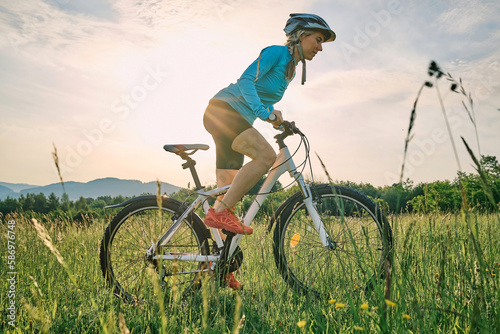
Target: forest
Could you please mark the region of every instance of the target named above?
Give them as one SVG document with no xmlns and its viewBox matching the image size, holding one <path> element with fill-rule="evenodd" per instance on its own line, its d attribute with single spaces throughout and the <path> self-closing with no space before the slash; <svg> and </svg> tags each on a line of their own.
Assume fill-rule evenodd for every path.
<svg viewBox="0 0 500 334">
<path fill-rule="evenodd" d="M 409 179 L 403 182 L 381 187 L 376 187 L 368 183 L 357 183 L 349 181 L 337 181 L 333 184 L 355 189 L 368 196 L 378 203 L 387 214 L 408 213 L 455 213 L 460 211 L 462 206 L 462 188 L 464 192 L 468 207 L 479 212 L 492 212 L 497 210 L 500 202 L 500 166 L 498 160 L 495 156 L 483 155 L 479 161 L 481 173 L 467 173 L 459 172 L 454 180 L 447 180 L 415 184 Z M 110 212 L 105 210 L 105 206 L 120 203 L 128 198 L 121 196 L 102 196 L 94 199 L 81 197 L 77 201 L 72 201 L 64 194 L 61 199 L 52 193 L 48 197 L 42 193 L 22 195 L 18 198 L 8 198 L 0 202 L 0 212 L 4 215 L 16 212 L 21 212 L 47 215 L 51 218 L 64 218 L 77 221 L 90 223 L 93 219 L 107 216 Z M 279 205 L 294 192 L 298 191 L 294 186 L 274 193 L 268 198 L 259 214 L 261 216 L 270 216 Z M 252 200 L 252 193 L 255 193 L 263 179 L 241 201 L 237 209 L 245 210 Z M 192 192 L 187 189 L 182 189 L 171 196 L 183 202 Z"/>
</svg>

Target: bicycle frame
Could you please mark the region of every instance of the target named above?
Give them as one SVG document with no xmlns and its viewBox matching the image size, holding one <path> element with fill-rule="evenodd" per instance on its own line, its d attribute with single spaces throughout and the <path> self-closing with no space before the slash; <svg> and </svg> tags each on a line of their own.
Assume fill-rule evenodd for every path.
<svg viewBox="0 0 500 334">
<path fill-rule="evenodd" d="M 323 246 L 329 247 L 331 244 L 323 225 L 314 205 L 310 186 L 306 184 L 301 173 L 297 172 L 295 164 L 290 154 L 288 147 L 281 147 L 275 163 L 268 174 L 257 195 L 251 204 L 242 221 L 245 225 L 249 226 L 252 222 L 265 199 L 272 188 L 281 175 L 288 171 L 290 175 L 297 183 L 303 196 L 305 205 L 313 221 L 315 227 L 320 237 Z M 155 255 L 155 249 L 167 244 L 172 237 L 180 227 L 181 223 L 190 213 L 195 211 L 202 203 L 205 214 L 208 212 L 209 205 L 206 199 L 212 197 L 216 197 L 226 193 L 230 186 L 226 186 L 208 191 L 198 191 L 198 196 L 194 202 L 175 220 L 173 224 L 163 236 L 159 240 L 156 246 L 152 244 L 148 252 Z M 159 255 L 152 257 L 156 259 L 186 261 L 209 262 L 215 262 L 220 258 L 219 254 L 204 255 L 192 253 L 166 253 L 168 254 Z M 219 230 L 214 228 L 210 228 L 215 241 L 220 250 L 224 245 Z M 229 253 L 229 257 L 233 254 L 237 247 L 243 236 L 239 234 L 232 238 Z"/>
</svg>

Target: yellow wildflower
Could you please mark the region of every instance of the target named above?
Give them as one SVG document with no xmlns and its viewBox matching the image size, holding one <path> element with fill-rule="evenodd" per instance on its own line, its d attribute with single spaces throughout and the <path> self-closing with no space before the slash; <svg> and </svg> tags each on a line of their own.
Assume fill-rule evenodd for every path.
<svg viewBox="0 0 500 334">
<path fill-rule="evenodd" d="M 345 306 L 345 304 L 343 303 L 336 303 L 335 306 L 336 309 L 344 308 Z"/>
<path fill-rule="evenodd" d="M 388 306 L 393 307 L 397 305 L 393 302 L 387 299 L 385 301 Z"/>
<path fill-rule="evenodd" d="M 367 310 L 369 307 L 368 303 L 364 303 L 362 304 L 361 304 L 360 308 L 363 310 Z"/>
<path fill-rule="evenodd" d="M 411 319 L 410 315 L 406 314 L 403 314 L 403 318 L 408 320 Z"/>
<path fill-rule="evenodd" d="M 304 320 L 297 322 L 297 326 L 300 328 L 304 327 L 306 325 L 306 321 Z"/>
<path fill-rule="evenodd" d="M 331 299 L 327 302 L 330 304 L 334 304 L 336 301 L 336 299 Z"/>
</svg>

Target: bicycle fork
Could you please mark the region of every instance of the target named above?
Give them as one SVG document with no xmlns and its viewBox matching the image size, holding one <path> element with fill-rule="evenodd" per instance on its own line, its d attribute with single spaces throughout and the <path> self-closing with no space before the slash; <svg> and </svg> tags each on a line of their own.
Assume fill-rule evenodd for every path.
<svg viewBox="0 0 500 334">
<path fill-rule="evenodd" d="M 326 230 L 313 200 L 312 190 L 310 185 L 306 184 L 305 183 L 300 175 L 297 181 L 301 190 L 303 197 L 303 202 L 312 220 L 314 226 L 319 235 L 319 237 L 323 246 L 331 250 L 335 249 L 335 245 Z"/>
</svg>

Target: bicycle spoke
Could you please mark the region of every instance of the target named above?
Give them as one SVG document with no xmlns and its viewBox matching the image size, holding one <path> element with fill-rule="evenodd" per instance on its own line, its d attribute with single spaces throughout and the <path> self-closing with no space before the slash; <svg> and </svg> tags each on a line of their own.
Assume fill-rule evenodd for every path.
<svg viewBox="0 0 500 334">
<path fill-rule="evenodd" d="M 281 246 L 279 250 L 283 253 L 280 261 L 284 263 L 281 267 L 284 278 L 295 287 L 305 292 L 309 291 L 324 296 L 330 295 L 339 289 L 348 294 L 367 284 L 379 268 L 385 254 L 385 245 L 383 241 L 382 225 L 377 221 L 375 213 L 375 205 L 367 198 L 351 190 L 341 189 L 337 192 L 333 193 L 330 188 L 322 188 L 323 192 L 320 204 L 315 206 L 331 244 L 330 248 L 323 246 L 315 227 L 304 205 L 300 200 L 290 204 L 292 209 L 288 211 L 284 210 L 282 216 L 283 225 L 274 234 Z M 343 195 L 344 191 L 355 197 Z"/>
<path fill-rule="evenodd" d="M 165 293 L 172 293 L 180 295 L 191 288 L 200 272 L 200 262 L 194 261 L 164 260 L 160 254 L 177 253 L 207 254 L 208 250 L 207 244 L 201 232 L 195 230 L 189 221 L 182 221 L 180 227 L 167 244 L 155 249 L 150 247 L 153 245 L 157 248 L 157 242 L 164 232 L 168 230 L 170 222 L 170 218 L 180 204 L 168 199 L 164 199 L 173 209 L 164 208 L 158 209 L 156 199 L 151 199 L 123 209 L 113 220 L 107 230 L 101 248 L 101 265 L 105 276 L 111 284 L 115 285 L 121 295 L 128 296 L 127 299 L 149 300 L 155 295 L 153 280 L 158 280 Z M 148 255 L 147 251 L 156 251 Z M 152 257 L 158 255 L 158 259 Z M 154 269 L 151 273 L 149 268 Z"/>
</svg>

